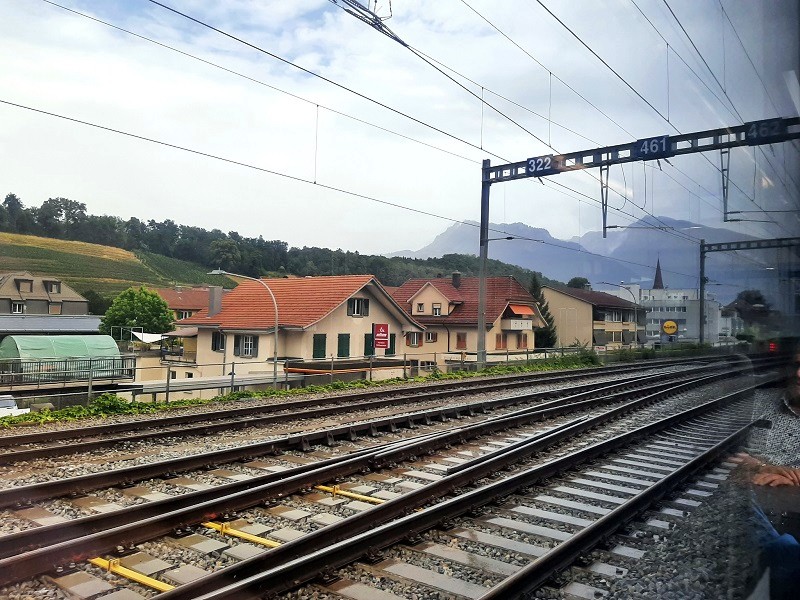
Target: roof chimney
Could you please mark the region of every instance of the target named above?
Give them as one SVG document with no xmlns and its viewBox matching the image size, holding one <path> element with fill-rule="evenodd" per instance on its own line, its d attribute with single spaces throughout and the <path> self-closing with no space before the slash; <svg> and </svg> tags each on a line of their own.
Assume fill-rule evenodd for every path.
<svg viewBox="0 0 800 600">
<path fill-rule="evenodd" d="M 221 308 L 222 300 L 222 286 L 209 286 L 209 299 L 208 316 L 213 316 L 220 312 Z"/>
<path fill-rule="evenodd" d="M 456 271 L 452 273 L 452 283 L 453 287 L 457 289 L 460 287 L 461 283 L 461 273 L 457 271 Z"/>
</svg>

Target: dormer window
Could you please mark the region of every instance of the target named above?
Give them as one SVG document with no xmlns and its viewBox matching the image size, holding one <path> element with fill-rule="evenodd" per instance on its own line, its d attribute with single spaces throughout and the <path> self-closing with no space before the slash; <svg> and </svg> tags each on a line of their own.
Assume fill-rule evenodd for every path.
<svg viewBox="0 0 800 600">
<path fill-rule="evenodd" d="M 441 316 L 442 312 L 441 311 L 441 304 L 439 303 L 434 303 L 432 306 L 432 312 L 433 316 Z"/>
<path fill-rule="evenodd" d="M 349 298 L 347 305 L 347 316 L 361 317 L 369 315 L 369 299 L 363 298 Z"/>
<path fill-rule="evenodd" d="M 417 303 L 416 307 L 417 307 L 416 313 L 423 313 L 424 311 L 424 303 Z"/>
<path fill-rule="evenodd" d="M 33 281 L 28 279 L 16 279 L 17 288 L 19 292 L 24 293 L 32 293 L 32 287 Z"/>
<path fill-rule="evenodd" d="M 61 283 L 57 281 L 44 281 L 44 285 L 47 292 L 51 294 L 61 294 Z"/>
</svg>

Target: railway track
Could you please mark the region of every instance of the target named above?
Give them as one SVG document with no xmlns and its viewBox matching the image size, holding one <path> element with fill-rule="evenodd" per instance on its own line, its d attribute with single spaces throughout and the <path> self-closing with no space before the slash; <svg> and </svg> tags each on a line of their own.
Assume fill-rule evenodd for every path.
<svg viewBox="0 0 800 600">
<path fill-rule="evenodd" d="M 97 564 L 118 573 L 122 570 L 177 588 L 164 594 L 190 598 L 222 587 L 232 578 L 241 580 L 255 575 L 233 570 L 258 561 L 258 545 L 269 547 L 270 562 L 299 559 L 298 549 L 320 538 L 338 541 L 339 532 L 357 533 L 359 519 L 374 525 L 385 511 L 396 518 L 443 498 L 542 452 L 558 452 L 558 447 L 581 434 L 584 438 L 576 444 L 586 446 L 598 428 L 610 425 L 612 430 L 625 431 L 624 417 L 695 386 L 732 379 L 735 371 L 719 371 L 713 375 L 702 375 L 678 385 L 662 382 L 659 391 L 643 389 L 621 392 L 613 397 L 608 389 L 597 398 L 561 399 L 492 416 L 467 417 L 474 409 L 449 414 L 465 417 L 452 428 L 447 412 L 410 414 L 379 426 L 366 422 L 363 429 L 343 428 L 318 432 L 315 438 L 297 436 L 293 442 L 273 443 L 271 453 L 280 453 L 271 460 L 252 460 L 252 451 L 224 459 L 244 461 L 244 467 L 210 470 L 210 478 L 229 482 L 214 487 L 195 474 L 183 475 L 173 487 L 184 488 L 173 497 L 151 492 L 131 474 L 102 473 L 69 483 L 53 482 L 0 491 L 0 504 L 11 507 L 25 497 L 28 502 L 56 498 L 61 494 L 96 489 L 110 485 L 125 485 L 136 502 L 123 508 L 106 501 L 105 512 L 29 529 L 0 538 L 0 583 L 9 584 L 41 576 L 43 565 L 68 565 L 95 558 L 94 565 L 61 575 L 105 580 Z M 141 548 L 152 543 L 180 549 L 183 566 L 148 574 L 123 566 L 143 559 Z M 192 565 L 187 554 L 198 554 L 191 541 L 204 548 L 214 547 L 215 571 Z M 383 430 L 391 432 L 399 427 L 418 427 L 413 438 L 381 443 L 369 435 Z M 263 507 L 264 502 L 275 503 L 294 494 L 313 497 L 311 509 L 279 504 Z M 266 531 L 255 516 L 261 511 L 287 526 L 272 531 L 273 537 L 258 535 Z M 422 455 L 446 452 L 451 459 L 433 467 L 417 464 Z M 182 465 L 187 469 L 214 466 L 221 457 L 195 457 Z M 312 449 L 316 443 L 355 445 L 345 454 Z M 202 574 L 207 589 L 192 588 L 191 577 Z M 150 465 L 153 477 L 164 476 L 164 465 Z M 293 519 L 304 524 L 304 528 L 289 527 Z M 50 575 L 48 581 L 57 586 L 61 578 Z M 229 540 L 245 538 L 248 542 L 236 544 Z M 319 512 L 319 506 L 329 506 L 330 512 Z M 440 481 L 446 482 L 441 492 L 436 491 Z M 575 413 L 590 408 L 594 413 Z M 37 509 L 29 506 L 16 512 Z M 72 500 L 90 501 L 84 496 Z"/>
<path fill-rule="evenodd" d="M 470 395 L 500 393 L 507 395 L 510 390 L 535 386 L 550 386 L 599 377 L 616 377 L 617 382 L 636 379 L 635 373 L 664 369 L 668 372 L 689 363 L 682 361 L 657 361 L 641 365 L 581 369 L 564 373 L 533 373 L 505 376 L 488 380 L 462 380 L 431 384 L 410 388 L 374 390 L 341 396 L 332 396 L 298 400 L 280 400 L 253 406 L 217 409 L 212 411 L 89 426 L 67 427 L 61 430 L 4 435 L 0 436 L 0 465 L 75 452 L 87 452 L 110 448 L 117 445 L 151 441 L 169 437 L 208 436 L 240 430 L 319 418 L 351 412 L 388 408 L 397 409 L 425 403 L 442 402 Z M 546 399 L 567 393 L 604 387 L 602 381 L 570 387 L 566 392 L 563 387 L 530 395 L 521 393 L 520 399 Z M 723 358 L 708 360 L 709 366 L 726 364 L 731 359 Z"/>
</svg>

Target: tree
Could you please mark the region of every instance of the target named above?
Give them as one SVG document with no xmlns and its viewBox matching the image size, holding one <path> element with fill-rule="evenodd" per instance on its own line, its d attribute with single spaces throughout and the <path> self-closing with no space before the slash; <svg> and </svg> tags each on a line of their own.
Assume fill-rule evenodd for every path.
<svg viewBox="0 0 800 600">
<path fill-rule="evenodd" d="M 534 272 L 529 292 L 536 300 L 542 316 L 547 326 L 535 332 L 535 347 L 552 348 L 558 343 L 557 332 L 553 317 L 550 313 L 548 304 L 543 294 L 538 275 Z"/>
<path fill-rule="evenodd" d="M 124 291 L 116 297 L 101 320 L 100 333 L 111 335 L 112 327 L 135 328 L 142 328 L 143 332 L 150 333 L 164 333 L 170 331 L 173 326 L 173 313 L 169 308 L 166 302 L 157 294 L 142 287 L 138 288 L 131 287 Z"/>
<path fill-rule="evenodd" d="M 571 288 L 586 289 L 590 287 L 590 281 L 584 277 L 574 277 L 567 282 L 567 287 Z"/>
<path fill-rule="evenodd" d="M 728 307 L 734 309 L 748 326 L 765 323 L 770 314 L 770 305 L 760 290 L 750 289 L 739 292 L 736 298 Z"/>
<path fill-rule="evenodd" d="M 81 293 L 88 302 L 88 308 L 89 314 L 96 315 L 103 315 L 107 311 L 111 304 L 111 301 L 94 290 L 87 290 Z"/>
</svg>

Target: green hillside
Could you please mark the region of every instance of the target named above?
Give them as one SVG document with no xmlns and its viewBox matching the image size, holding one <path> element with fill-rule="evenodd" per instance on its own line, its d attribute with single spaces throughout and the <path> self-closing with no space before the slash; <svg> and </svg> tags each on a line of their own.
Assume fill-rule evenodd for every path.
<svg viewBox="0 0 800 600">
<path fill-rule="evenodd" d="M 56 276 L 81 293 L 93 290 L 105 297 L 111 297 L 132 286 L 141 285 L 159 287 L 181 284 L 185 285 L 210 284 L 230 287 L 234 285 L 227 277 L 206 275 L 205 269 L 193 263 L 144 252 L 135 253 L 122 249 L 82 242 L 60 240 L 35 236 L 6 233 L 0 233 L 0 272 L 28 271 L 36 275 L 47 275 Z"/>
</svg>

